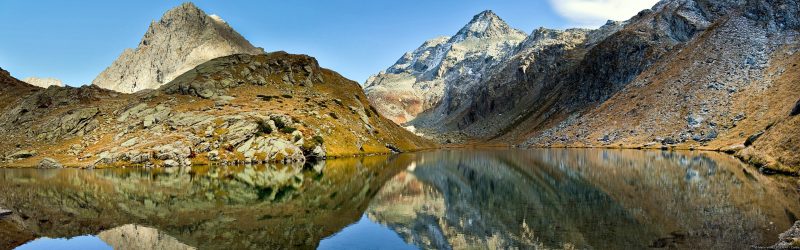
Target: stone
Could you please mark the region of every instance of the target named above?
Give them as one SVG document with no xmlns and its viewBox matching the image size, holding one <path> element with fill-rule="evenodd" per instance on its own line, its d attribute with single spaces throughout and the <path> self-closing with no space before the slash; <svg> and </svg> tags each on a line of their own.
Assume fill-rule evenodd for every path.
<svg viewBox="0 0 800 250">
<path fill-rule="evenodd" d="M 108 151 L 103 151 L 98 155 L 98 159 L 94 162 L 95 166 L 97 164 L 109 164 L 114 163 L 114 162 L 116 159 L 116 155 L 113 154 Z M 86 156 L 89 157 L 91 156 Z"/>
<path fill-rule="evenodd" d="M 163 162 L 163 166 L 166 167 L 170 168 L 175 167 L 179 167 L 180 165 L 181 164 L 174 160 L 169 159 L 171 160 L 166 160 Z"/>
<path fill-rule="evenodd" d="M 137 141 L 137 138 L 132 138 L 122 143 L 120 146 L 125 147 L 130 147 L 136 145 Z"/>
<path fill-rule="evenodd" d="M 764 134 L 764 131 L 760 131 L 756 133 L 749 136 L 744 143 L 744 146 L 747 147 L 751 146 L 758 138 Z"/>
<path fill-rule="evenodd" d="M 21 150 L 14 153 L 9 156 L 8 157 L 8 158 L 13 159 L 24 159 L 32 157 L 38 154 L 37 153 L 36 151 Z"/>
<path fill-rule="evenodd" d="M 219 151 L 215 150 L 212 150 L 208 152 L 208 159 L 211 161 L 218 161 L 219 159 Z"/>
<path fill-rule="evenodd" d="M 403 151 L 398 147 L 392 144 L 387 143 L 386 145 L 385 143 L 385 147 L 389 149 L 394 153 L 402 153 Z"/>
<path fill-rule="evenodd" d="M 323 145 L 315 145 L 310 151 L 305 153 L 305 156 L 307 159 L 318 160 L 326 159 L 326 151 Z"/>
<path fill-rule="evenodd" d="M 212 90 L 208 89 L 202 89 L 197 93 L 198 95 L 199 96 L 206 99 L 212 98 L 215 94 Z"/>
<path fill-rule="evenodd" d="M 51 158 L 44 158 L 39 162 L 38 167 L 40 169 L 56 169 L 63 168 L 63 165 L 61 164 L 57 161 Z"/>
<path fill-rule="evenodd" d="M 129 162 L 133 164 L 141 164 L 149 162 L 152 158 L 152 155 L 148 152 L 142 152 L 134 150 L 127 153 L 126 154 Z"/>
<path fill-rule="evenodd" d="M 795 105 L 790 114 L 790 116 L 794 116 L 800 114 L 800 100 L 798 100 L 795 104 Z"/>
</svg>

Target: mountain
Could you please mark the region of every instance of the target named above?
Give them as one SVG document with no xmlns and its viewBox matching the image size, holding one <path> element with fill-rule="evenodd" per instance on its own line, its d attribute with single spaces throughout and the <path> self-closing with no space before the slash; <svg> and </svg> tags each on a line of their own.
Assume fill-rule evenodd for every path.
<svg viewBox="0 0 800 250">
<path fill-rule="evenodd" d="M 187 70 L 175 70 L 219 52 L 230 52 L 234 50 L 217 50 L 220 44 L 249 44 L 219 19 L 208 16 L 188 2 L 168 12 L 159 23 L 153 24 L 137 50 L 124 53 L 122 59 L 101 75 L 116 71 L 122 65 L 129 67 L 122 79 L 145 79 L 128 73 L 164 72 L 157 84 L 145 86 L 155 88 L 130 93 L 146 85 L 114 85 L 127 89 L 122 93 L 104 88 L 99 84 L 79 87 L 40 88 L 15 79 L 7 72 L 0 69 L 0 138 L 0 167 L 76 167 L 159 166 L 168 167 L 201 164 L 263 164 L 268 163 L 301 164 L 327 158 L 369 154 L 380 154 L 429 148 L 435 144 L 414 135 L 380 115 L 370 104 L 360 85 L 331 70 L 321 68 L 314 57 L 281 52 L 225 55 L 201 62 Z"/>
<path fill-rule="evenodd" d="M 524 147 L 564 147 L 688 148 L 728 151 L 768 172 L 796 173 L 800 168 L 800 150 L 797 143 L 800 126 L 798 102 L 800 87 L 795 83 L 800 46 L 797 42 L 800 29 L 800 7 L 797 1 L 767 1 L 663 0 L 650 9 L 644 10 L 627 21 L 609 23 L 596 30 L 575 29 L 563 30 L 537 29 L 480 77 L 472 77 L 466 87 L 445 87 L 440 100 L 417 114 L 416 118 L 405 123 L 439 141 L 509 144 Z"/>
<path fill-rule="evenodd" d="M 23 81 L 29 84 L 40 87 L 45 88 L 49 87 L 50 86 L 54 86 L 63 87 L 64 85 L 61 80 L 60 80 L 53 78 L 43 78 L 33 77 L 30 77 L 23 79 Z"/>
<path fill-rule="evenodd" d="M 218 57 L 236 54 L 263 54 L 263 50 L 254 46 L 229 26 L 226 22 L 216 15 L 208 15 L 191 3 L 185 3 L 166 12 L 158 22 L 152 22 L 144 36 L 135 49 L 127 49 L 107 68 L 94 79 L 92 84 L 102 88 L 124 93 L 131 93 L 145 89 L 155 89 L 169 82 L 183 73 L 207 61 Z"/>
<path fill-rule="evenodd" d="M 412 120 L 421 112 L 431 108 L 447 98 L 447 93 L 476 84 L 490 68 L 503 60 L 525 37 L 525 33 L 512 28 L 493 12 L 487 10 L 473 17 L 471 21 L 451 37 L 440 37 L 427 41 L 415 51 L 407 53 L 385 71 L 370 77 L 365 84 L 365 91 L 371 102 L 375 104 L 377 110 L 395 122 L 402 123 Z"/>
<path fill-rule="evenodd" d="M 343 77 L 337 73 L 320 67 L 316 59 L 309 56 L 276 52 L 259 55 L 237 54 L 214 59 L 197 66 L 156 90 L 141 91 L 131 94 L 120 93 L 93 86 L 53 88 L 43 89 L 26 84 L 9 77 L 1 82 L 12 86 L 13 96 L 0 95 L 0 138 L 0 166 L 27 167 L 36 166 L 43 167 L 184 166 L 192 164 L 301 163 L 332 157 L 398 152 L 432 147 L 433 144 L 414 135 L 378 114 L 368 101 L 359 84 Z"/>
</svg>

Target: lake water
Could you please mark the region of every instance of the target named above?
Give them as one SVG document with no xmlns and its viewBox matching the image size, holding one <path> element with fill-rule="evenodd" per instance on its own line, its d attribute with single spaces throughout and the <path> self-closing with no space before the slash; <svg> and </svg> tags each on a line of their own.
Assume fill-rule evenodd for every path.
<svg viewBox="0 0 800 250">
<path fill-rule="evenodd" d="M 717 153 L 586 149 L 486 150 L 447 150 L 396 155 L 332 160 L 311 166 L 200 167 L 164 169 L 56 170 L 0 169 L 0 206 L 13 212 L 0 220 L 0 249 L 397 249 L 463 249 L 467 248 L 532 249 L 590 248 L 595 249 L 638 249 L 647 248 L 740 249 L 755 245 L 772 245 L 800 214 L 799 196 L 789 180 L 763 176 L 730 156 Z"/>
</svg>

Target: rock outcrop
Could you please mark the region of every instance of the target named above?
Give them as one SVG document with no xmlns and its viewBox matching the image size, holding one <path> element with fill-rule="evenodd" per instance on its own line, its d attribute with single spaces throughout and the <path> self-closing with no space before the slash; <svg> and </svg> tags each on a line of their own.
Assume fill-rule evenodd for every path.
<svg viewBox="0 0 800 250">
<path fill-rule="evenodd" d="M 403 123 L 413 119 L 421 112 L 437 105 L 450 93 L 469 87 L 482 79 L 492 67 L 501 62 L 526 36 L 523 32 L 510 27 L 492 11 L 484 11 L 476 16 L 452 37 L 440 37 L 427 41 L 415 51 L 407 53 L 384 72 L 370 77 L 365 84 L 365 90 L 372 103 L 376 104 L 376 109 L 390 119 L 398 123 Z"/>
<path fill-rule="evenodd" d="M 61 80 L 53 78 L 43 78 L 33 77 L 29 77 L 22 80 L 27 83 L 38 87 L 47 88 L 50 86 L 54 86 L 63 87 L 64 85 Z"/>
<path fill-rule="evenodd" d="M 156 89 L 196 66 L 215 58 L 235 54 L 260 54 L 264 53 L 263 49 L 257 48 L 252 45 L 219 17 L 215 15 L 208 15 L 191 3 L 185 3 L 169 11 L 157 22 L 152 22 L 137 48 L 125 50 L 113 63 L 93 80 L 92 84 L 107 89 L 125 93 L 131 93 L 146 89 Z"/>
</svg>

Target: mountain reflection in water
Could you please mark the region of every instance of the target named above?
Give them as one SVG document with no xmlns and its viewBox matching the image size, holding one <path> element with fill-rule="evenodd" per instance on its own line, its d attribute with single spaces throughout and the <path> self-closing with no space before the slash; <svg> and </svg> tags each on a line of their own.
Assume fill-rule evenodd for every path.
<svg viewBox="0 0 800 250">
<path fill-rule="evenodd" d="M 13 214 L 0 219 L 0 250 L 53 239 L 93 235 L 117 249 L 299 249 L 376 248 L 413 248 L 434 249 L 501 248 L 506 249 L 559 248 L 635 249 L 652 247 L 703 248 L 745 248 L 751 245 L 769 245 L 795 220 L 800 208 L 796 193 L 782 182 L 754 173 L 732 157 L 715 153 L 590 149 L 537 149 L 533 150 L 446 150 L 408 154 L 332 160 L 313 166 L 198 167 L 178 169 L 50 170 L 0 169 L 0 207 L 12 210 Z"/>
</svg>

